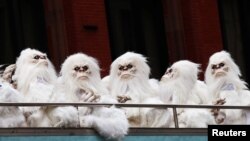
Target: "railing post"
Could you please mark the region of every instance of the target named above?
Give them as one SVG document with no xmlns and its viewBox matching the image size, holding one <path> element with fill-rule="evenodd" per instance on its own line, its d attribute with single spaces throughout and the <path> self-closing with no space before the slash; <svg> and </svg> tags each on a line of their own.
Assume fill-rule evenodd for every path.
<svg viewBox="0 0 250 141">
<path fill-rule="evenodd" d="M 177 107 L 173 107 L 173 114 L 174 118 L 175 128 L 179 128 L 178 121 L 177 113 L 176 108 Z"/>
</svg>

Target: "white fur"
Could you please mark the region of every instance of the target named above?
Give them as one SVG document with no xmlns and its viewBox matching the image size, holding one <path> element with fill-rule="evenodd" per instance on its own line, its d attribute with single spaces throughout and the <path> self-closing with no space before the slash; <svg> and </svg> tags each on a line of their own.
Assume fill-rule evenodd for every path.
<svg viewBox="0 0 250 141">
<path fill-rule="evenodd" d="M 241 90 L 247 89 L 246 82 L 245 82 L 239 78 L 241 75 L 241 73 L 239 67 L 236 65 L 231 56 L 228 52 L 224 51 L 214 53 L 209 59 L 209 61 L 205 74 L 205 81 L 210 91 L 216 99 L 217 96 L 218 98 L 218 91 L 219 93 L 222 86 L 225 82 L 230 82 L 234 84 L 236 88 L 236 89 Z M 226 76 L 227 77 L 221 77 L 218 79 L 213 76 L 211 72 L 212 72 L 211 66 L 214 64 L 217 64 L 221 62 L 224 62 L 229 68 L 229 70 Z"/>
<path fill-rule="evenodd" d="M 38 60 L 34 59 L 34 56 L 38 55 L 42 56 L 46 56 L 46 54 L 34 49 L 26 48 L 28 49 L 23 50 L 18 58 L 16 62 L 16 70 L 14 75 L 13 77 L 15 81 L 16 79 L 17 85 L 17 90 L 21 92 L 22 93 L 24 98 L 22 102 L 49 102 L 54 87 L 54 83 L 56 79 L 57 78 L 56 73 L 52 64 L 48 58 Z M 27 123 L 29 123 L 29 126 L 36 127 L 50 126 L 53 124 L 47 119 L 49 119 L 46 114 L 47 113 L 43 110 L 47 108 L 35 107 L 21 107 L 24 113 L 27 117 Z"/>
<path fill-rule="evenodd" d="M 140 102 L 144 99 L 150 97 L 152 97 L 155 93 L 153 89 L 151 87 L 148 81 L 149 81 L 150 68 L 149 67 L 146 63 L 146 59 L 142 55 L 130 52 L 127 52 L 121 56 L 116 59 L 111 65 L 110 76 L 110 86 L 112 86 L 111 94 L 114 96 L 125 94 L 127 94 L 126 93 L 129 87 L 130 95 L 135 101 L 133 102 Z M 118 68 L 120 64 L 128 64 L 126 63 L 131 63 L 136 66 L 136 73 L 134 78 L 126 81 L 122 81 L 120 77 L 117 76 L 118 72 Z"/>
<path fill-rule="evenodd" d="M 103 84 L 107 89 L 109 92 L 110 90 L 109 84 L 110 80 L 110 76 L 108 75 L 104 77 L 103 77 L 101 81 L 102 81 Z"/>
<path fill-rule="evenodd" d="M 190 99 L 193 100 L 188 104 L 211 104 L 212 102 L 212 97 L 209 93 L 207 85 L 202 81 L 198 80 L 197 80 L 193 89 L 192 90 L 192 95 L 190 95 Z"/>
<path fill-rule="evenodd" d="M 0 127 L 25 127 L 26 125 L 25 118 L 21 110 L 16 106 L 0 106 Z M 19 92 L 12 88 L 9 84 L 2 81 L 0 81 L 0 102 L 19 102 L 22 100 L 22 96 Z"/>
<path fill-rule="evenodd" d="M 228 52 L 224 51 L 220 51 L 213 54 L 209 59 L 209 63 L 206 70 L 205 74 L 205 78 L 206 84 L 207 84 L 211 95 L 213 95 L 213 101 L 217 101 L 219 99 L 223 99 L 225 98 L 226 103 L 223 105 L 249 105 L 250 101 L 250 94 L 247 88 L 246 84 L 247 83 L 240 79 L 241 73 L 239 67 L 236 65 L 231 56 Z M 230 110 L 232 109 L 221 109 L 220 111 L 224 112 L 226 116 L 224 122 L 221 124 L 245 124 L 246 122 L 246 116 L 245 111 L 236 109 Z M 228 71 L 225 75 L 218 77 L 212 74 L 212 65 L 221 63 L 221 62 L 225 63 L 225 67 L 228 67 Z M 231 89 L 225 89 L 225 86 L 229 86 L 230 84 Z"/>
<path fill-rule="evenodd" d="M 15 89 L 15 82 L 13 82 L 12 77 L 15 71 L 16 65 L 14 64 L 10 64 L 12 65 L 8 65 L 4 70 L 2 74 L 2 76 L 3 80 L 11 84 L 12 84 L 12 85 Z"/>
<path fill-rule="evenodd" d="M 27 122 L 28 126 L 33 127 L 52 127 L 52 123 L 49 117 L 48 116 L 46 111 L 45 108 L 40 108 L 35 111 L 32 111 L 33 113 L 27 117 Z"/>
<path fill-rule="evenodd" d="M 32 64 L 32 59 L 34 56 L 35 55 L 47 55 L 35 49 L 26 48 L 28 49 L 23 50 L 18 58 L 16 62 L 16 69 L 15 73 L 13 77 L 17 80 L 17 89 L 23 93 L 25 95 L 29 95 L 29 92 L 32 87 L 30 87 L 31 82 L 32 83 L 36 84 L 36 83 L 41 85 L 42 86 L 37 86 L 38 88 L 44 86 L 42 84 L 46 85 L 54 83 L 57 77 L 53 66 L 49 59 L 46 59 L 48 66 L 45 66 L 43 62 L 33 63 Z M 34 91 L 38 91 L 38 93 L 41 92 L 41 89 L 37 90 L 38 89 L 34 89 Z M 45 93 L 42 95 L 50 95 L 51 92 L 48 93 L 50 94 Z M 39 81 L 38 78 L 42 79 L 41 80 L 41 82 L 38 82 Z M 44 83 L 42 83 L 43 80 Z"/>
<path fill-rule="evenodd" d="M 70 56 L 66 59 L 62 66 L 61 72 L 61 76 L 58 81 L 57 92 L 55 95 L 62 95 L 59 97 L 65 97 L 60 99 L 60 101 L 73 102 L 87 102 L 77 96 L 77 91 L 81 89 L 93 94 L 93 96 L 100 96 L 100 100 L 97 100 L 98 103 L 116 103 L 117 101 L 111 98 L 108 94 L 108 90 L 104 86 L 101 81 L 98 63 L 95 59 L 82 53 L 78 53 Z M 120 109 L 113 107 L 110 108 L 106 107 L 78 107 L 79 117 L 81 127 L 92 127 L 96 129 L 99 133 L 101 135 L 107 138 L 119 139 L 126 135 L 128 130 L 128 122 L 126 118 L 125 113 Z M 83 66 L 85 65 L 89 67 L 87 75 L 86 73 L 87 78 L 83 80 L 77 78 L 78 74 L 74 73 L 74 66 Z"/>
<path fill-rule="evenodd" d="M 157 79 L 151 78 L 150 80 L 149 78 L 149 83 L 154 90 L 155 88 L 155 91 L 159 91 L 159 81 Z"/>
<path fill-rule="evenodd" d="M 182 128 L 207 128 L 208 125 L 215 124 L 215 122 L 213 116 L 211 116 L 211 114 L 208 110 L 200 109 L 185 109 L 185 111 L 178 116 L 179 122 L 179 127 Z M 172 125 L 170 126 L 173 126 L 173 122 Z"/>
<path fill-rule="evenodd" d="M 108 139 L 115 139 L 119 140 L 122 139 L 123 136 L 127 134 L 128 130 L 128 122 L 125 115 L 123 111 L 113 106 L 109 108 L 105 107 L 97 108 L 93 113 L 88 115 L 83 118 L 83 124 L 89 127 L 93 127 L 97 129 L 97 130 L 100 134 Z M 118 126 L 113 126 L 116 125 Z"/>
<path fill-rule="evenodd" d="M 142 108 L 140 112 L 141 112 L 142 116 L 141 117 L 141 126 L 144 127 L 169 127 L 171 122 L 172 116 L 171 110 L 169 110 L 166 108 Z M 164 102 L 161 102 L 163 101 L 158 98 L 160 97 L 156 97 L 152 98 L 149 98 L 142 102 L 145 104 L 164 104 Z"/>
<path fill-rule="evenodd" d="M 202 104 L 206 104 L 210 102 L 207 88 L 205 84 L 197 79 L 197 76 L 199 72 L 199 65 L 187 60 L 180 60 L 182 61 L 175 62 L 166 72 L 162 77 L 160 84 L 160 90 L 162 98 L 166 98 L 165 102 L 168 102 L 172 104 L 196 104 L 194 105 Z M 180 127 L 207 127 L 208 124 L 214 124 L 213 117 L 207 109 L 194 109 L 178 108 L 177 111 L 179 122 Z M 173 121 L 172 124 L 173 127 Z"/>
<path fill-rule="evenodd" d="M 170 90 L 168 90 L 172 95 L 172 103 L 175 104 L 188 104 L 187 98 L 188 100 L 191 94 L 192 93 L 190 93 L 193 89 L 197 81 L 197 75 L 199 71 L 198 69 L 199 65 L 186 60 L 182 60 L 184 61 L 179 61 L 173 64 L 170 68 L 172 71 L 171 76 L 165 74 L 164 76 L 163 74 L 160 84 L 164 91 L 164 87 L 168 88 Z"/>
<path fill-rule="evenodd" d="M 52 126 L 55 127 L 78 127 L 79 125 L 78 112 L 76 108 L 72 106 L 69 106 L 65 107 L 59 107 L 49 108 L 47 113 L 52 123 Z M 52 101 L 55 102 L 59 102 L 57 101 Z"/>
<path fill-rule="evenodd" d="M 111 95 L 115 97 L 120 96 L 126 96 L 132 98 L 124 103 L 131 103 L 135 104 L 144 103 L 158 104 L 160 100 L 153 100 L 156 97 L 158 97 L 158 90 L 154 89 L 149 81 L 150 68 L 147 64 L 146 58 L 140 54 L 135 53 L 131 52 L 127 52 L 112 62 L 109 78 L 109 85 Z M 136 127 L 140 126 L 153 127 L 158 126 L 162 126 L 166 127 L 168 125 L 167 120 L 169 117 L 168 110 L 163 109 L 147 108 L 124 108 L 126 112 L 127 117 L 130 123 L 130 126 Z M 131 74 L 128 79 L 124 79 L 120 76 L 121 72 L 119 69 L 120 66 L 125 66 L 129 64 L 132 64 L 134 68 L 126 72 Z M 163 114 L 155 115 L 156 111 Z M 164 119 L 166 120 L 160 120 L 160 118 Z M 146 120 L 150 118 L 152 120 Z M 151 98 L 152 100 L 147 100 Z"/>
</svg>

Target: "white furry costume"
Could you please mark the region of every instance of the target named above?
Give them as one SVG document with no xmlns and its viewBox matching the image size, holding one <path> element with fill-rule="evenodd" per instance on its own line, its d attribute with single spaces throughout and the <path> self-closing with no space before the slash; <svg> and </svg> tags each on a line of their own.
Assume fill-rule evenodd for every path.
<svg viewBox="0 0 250 141">
<path fill-rule="evenodd" d="M 0 106 L 0 128 L 11 127 L 25 127 L 26 125 L 25 118 L 21 110 L 16 106 Z M 11 85 L 1 80 L 0 81 L 0 102 L 20 102 L 22 99 L 22 95 L 17 91 L 10 86 Z"/>
<path fill-rule="evenodd" d="M 209 59 L 209 63 L 206 70 L 205 77 L 206 84 L 207 84 L 210 91 L 210 93 L 213 97 L 213 101 L 216 102 L 221 100 L 225 100 L 224 106 L 225 105 L 250 105 L 250 94 L 247 87 L 245 82 L 244 81 L 240 79 L 241 74 L 239 69 L 238 67 L 234 62 L 231 56 L 228 52 L 224 51 L 219 51 L 221 52 L 214 53 Z M 220 111 L 215 117 L 217 123 L 220 124 L 246 124 L 246 115 L 245 111 L 242 110 L 220 109 Z"/>
<path fill-rule="evenodd" d="M 68 57 L 63 64 L 61 70 L 61 76 L 58 81 L 57 92 L 54 94 L 62 99 L 58 99 L 56 100 L 67 102 L 92 102 L 105 103 L 109 102 L 110 103 L 116 103 L 117 101 L 108 95 L 107 89 L 103 86 L 101 82 L 100 71 L 97 61 L 93 58 L 82 53 L 78 53 Z M 102 107 L 78 107 L 80 123 L 80 126 L 85 127 L 92 127 L 96 129 L 101 135 L 108 138 L 119 139 L 126 135 L 128 130 L 128 122 L 126 118 L 125 113 L 120 109 L 113 107 L 106 107 L 100 106 Z"/>
<path fill-rule="evenodd" d="M 128 52 L 117 58 L 111 65 L 111 68 L 109 78 L 109 82 L 108 86 L 110 90 L 111 95 L 117 98 L 120 103 L 126 103 L 139 104 L 143 103 L 154 104 L 164 104 L 158 97 L 158 91 L 153 88 L 149 80 L 150 69 L 146 62 L 146 58 L 139 54 L 131 52 Z M 170 115 L 168 109 L 144 108 L 124 108 L 126 112 L 127 117 L 130 123 L 130 126 L 136 127 L 140 126 L 147 127 L 166 127 L 169 125 Z"/>
<path fill-rule="evenodd" d="M 199 71 L 198 69 L 199 65 L 192 62 L 186 60 L 182 60 L 175 63 L 169 68 L 168 68 L 166 72 L 162 77 L 160 84 L 160 90 L 162 99 L 165 99 L 165 103 L 178 104 L 193 104 L 197 105 L 202 104 L 206 104 L 210 102 L 208 94 L 208 90 L 205 84 L 197 79 L 197 76 Z M 208 124 L 214 124 L 213 118 L 210 112 L 206 109 L 192 109 L 181 108 L 177 109 L 179 127 L 196 127 L 202 128 L 200 127 L 206 128 Z"/>
<path fill-rule="evenodd" d="M 0 74 L 3 80 L 9 83 L 9 85 L 10 83 L 12 87 L 16 89 L 16 82 L 14 81 L 13 80 L 12 76 L 14 75 L 16 66 L 15 64 L 10 64 L 12 65 L 5 65 L 7 66 L 2 69 L 4 70 L 0 70 L 3 72 L 0 72 L 2 74 Z"/>
<path fill-rule="evenodd" d="M 22 102 L 49 102 L 52 92 L 56 78 L 57 78 L 56 73 L 52 64 L 47 57 L 46 54 L 34 49 L 26 48 L 28 49 L 23 50 L 18 58 L 16 62 L 16 69 L 15 73 L 13 77 L 17 84 L 17 90 L 21 92 L 22 93 L 24 98 Z M 27 119 L 28 126 L 37 127 L 48 127 L 52 126 L 52 124 L 49 118 L 46 114 L 46 107 L 21 107 Z"/>
</svg>

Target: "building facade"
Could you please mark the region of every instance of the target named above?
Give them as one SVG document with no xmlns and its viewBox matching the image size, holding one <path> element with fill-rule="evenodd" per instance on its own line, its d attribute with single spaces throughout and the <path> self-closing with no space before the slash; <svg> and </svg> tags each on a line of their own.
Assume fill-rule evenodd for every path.
<svg viewBox="0 0 250 141">
<path fill-rule="evenodd" d="M 144 54 L 148 58 L 152 73 L 152 77 L 159 78 L 164 72 L 167 67 L 176 61 L 186 59 L 202 64 L 202 70 L 205 71 L 210 55 L 217 51 L 224 49 L 229 51 L 240 66 L 243 73 L 243 77 L 249 82 L 249 77 L 246 72 L 250 69 L 246 65 L 249 49 L 247 50 L 249 33 L 249 19 L 246 14 L 249 5 L 247 0 L 240 1 L 234 0 L 135 0 L 36 0 L 36 2 L 29 0 L 0 0 L 1 31 L 0 36 L 0 46 L 3 46 L 4 56 L 1 57 L 1 63 L 12 63 L 19 54 L 20 50 L 28 46 L 47 52 L 57 69 L 60 69 L 60 65 L 68 55 L 78 52 L 83 52 L 98 59 L 102 70 L 102 76 L 109 74 L 109 66 L 115 58 L 127 51 L 132 51 Z"/>
</svg>

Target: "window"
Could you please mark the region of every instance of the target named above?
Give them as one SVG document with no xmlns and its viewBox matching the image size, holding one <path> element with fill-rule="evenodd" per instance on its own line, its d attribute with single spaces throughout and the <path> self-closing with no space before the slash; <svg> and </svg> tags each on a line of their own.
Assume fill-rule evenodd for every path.
<svg viewBox="0 0 250 141">
<path fill-rule="evenodd" d="M 151 68 L 152 74 L 154 78 L 160 78 L 164 74 L 165 70 L 168 65 L 168 56 L 165 33 L 163 16 L 162 7 L 162 0 L 145 0 L 141 1 L 135 0 L 106 0 L 106 4 L 108 16 L 109 31 L 110 37 L 112 57 L 113 60 L 127 51 L 132 51 L 143 54 L 148 58 L 149 64 Z"/>
<path fill-rule="evenodd" d="M 250 83 L 250 75 L 246 72 L 250 72 L 250 66 L 246 64 L 249 59 L 250 49 L 249 50 L 250 42 L 250 18 L 248 14 L 250 11 L 250 4 L 248 0 L 244 0 L 240 1 L 236 0 L 218 0 L 220 16 L 222 31 L 224 49 L 228 50 L 232 55 L 236 62 L 239 66 L 243 76 L 243 79 Z"/>
<path fill-rule="evenodd" d="M 43 0 L 0 0 L 0 41 L 1 51 L 0 60 L 0 64 L 11 63 L 15 63 L 16 57 L 19 56 L 20 51 L 28 47 L 35 48 L 45 52 L 47 52 L 47 39 L 45 25 L 44 11 L 43 4 Z"/>
</svg>

